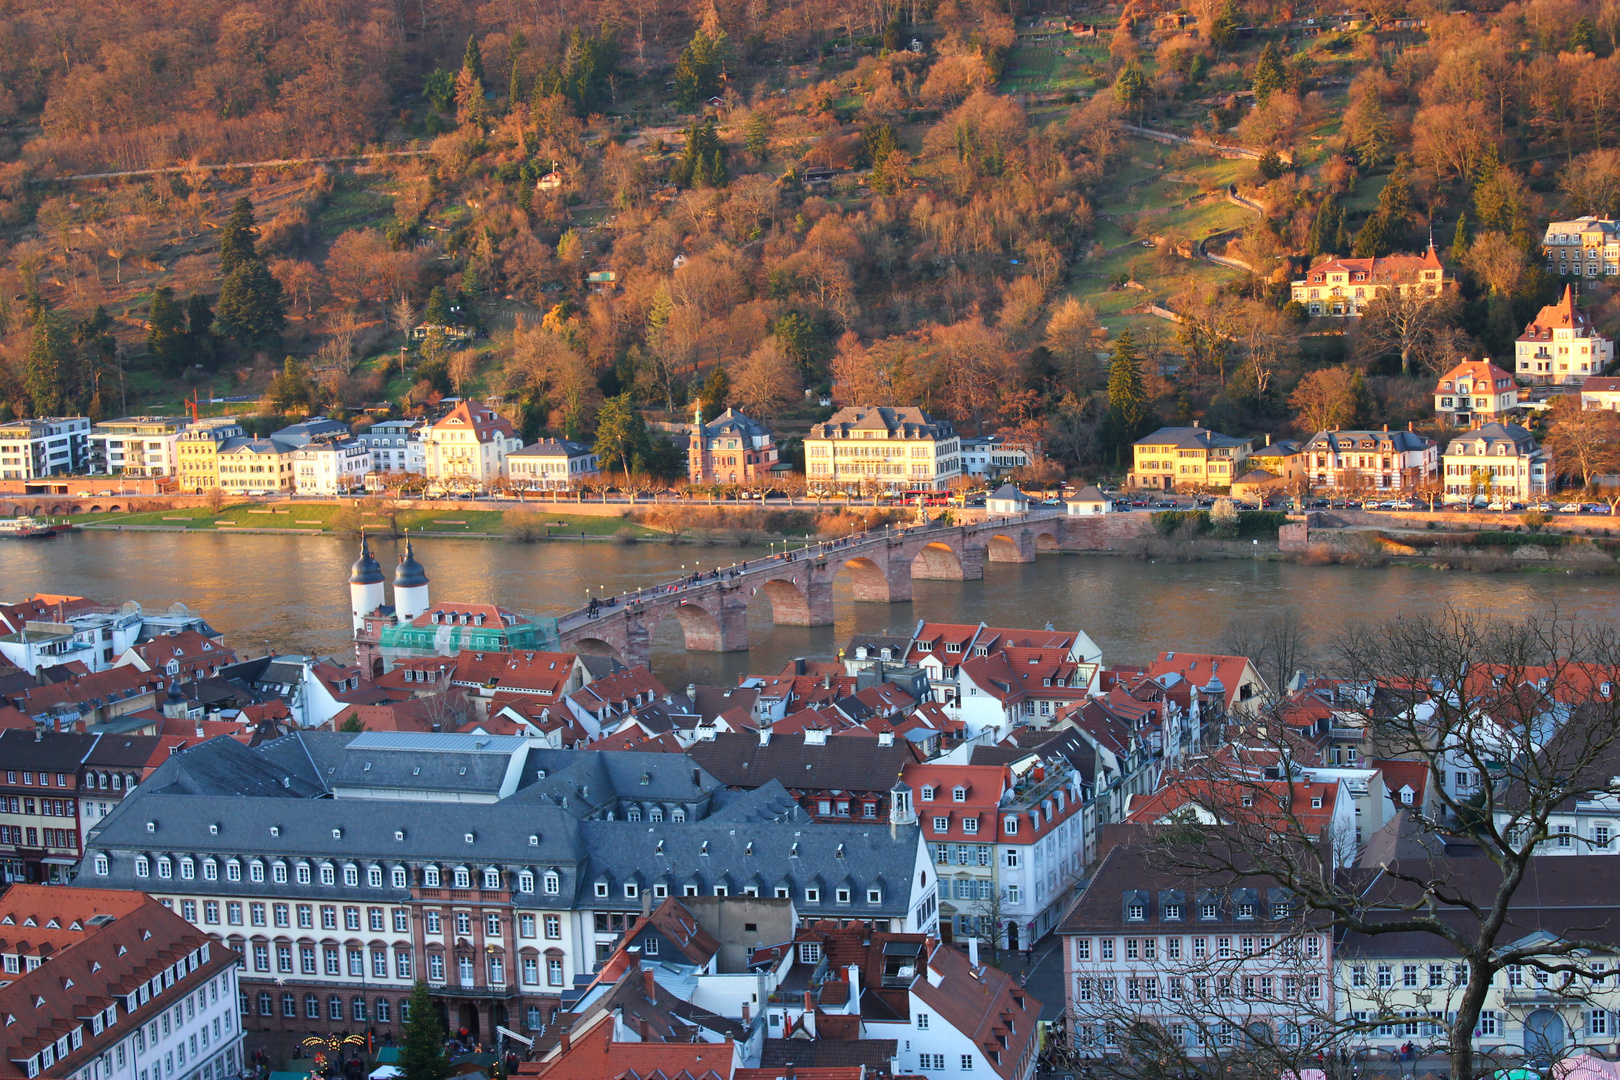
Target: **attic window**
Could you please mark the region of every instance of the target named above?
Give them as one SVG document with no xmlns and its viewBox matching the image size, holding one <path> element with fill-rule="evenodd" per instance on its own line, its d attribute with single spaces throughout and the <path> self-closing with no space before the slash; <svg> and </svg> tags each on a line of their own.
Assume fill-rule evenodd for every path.
<svg viewBox="0 0 1620 1080">
<path fill-rule="evenodd" d="M 341 839 L 342 835 L 342 828 L 333 828 L 331 834 L 333 839 Z"/>
<path fill-rule="evenodd" d="M 396 830 L 394 834 L 394 839 L 397 841 L 403 841 L 405 837 L 404 830 Z"/>
<path fill-rule="evenodd" d="M 473 832 L 468 832 L 464 834 L 464 842 L 470 844 L 474 843 L 475 835 Z"/>
</svg>

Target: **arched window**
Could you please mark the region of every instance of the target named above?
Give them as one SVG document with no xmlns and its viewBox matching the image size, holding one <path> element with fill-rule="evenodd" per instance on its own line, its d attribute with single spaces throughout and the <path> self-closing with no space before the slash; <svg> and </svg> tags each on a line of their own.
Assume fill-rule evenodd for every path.
<svg viewBox="0 0 1620 1080">
<path fill-rule="evenodd" d="M 99 853 L 95 856 L 94 863 L 94 871 L 97 876 L 108 876 L 110 870 L 108 857 L 105 854 Z"/>
<path fill-rule="evenodd" d="M 532 872 L 526 870 L 519 873 L 518 878 L 518 891 L 525 893 L 534 893 L 534 876 Z"/>
<path fill-rule="evenodd" d="M 323 864 L 320 868 L 320 881 L 322 885 L 330 886 L 335 884 L 335 868 L 330 864 Z"/>
<path fill-rule="evenodd" d="M 270 1016 L 273 1012 L 273 1006 L 272 995 L 267 991 L 261 991 L 258 995 L 258 1011 L 260 1016 Z"/>
<path fill-rule="evenodd" d="M 310 865 L 306 863 L 301 863 L 296 868 L 296 879 L 298 884 L 307 885 L 311 883 L 312 878 Z"/>
<path fill-rule="evenodd" d="M 272 865 L 272 878 L 275 884 L 286 884 L 288 878 L 286 864 L 279 862 Z"/>
<path fill-rule="evenodd" d="M 296 996 L 290 992 L 284 992 L 282 995 L 282 1016 L 288 1018 L 297 1018 L 297 1003 Z"/>
<path fill-rule="evenodd" d="M 218 864 L 214 859 L 210 858 L 203 861 L 202 868 L 204 880 L 211 881 L 217 880 L 218 872 Z"/>
<path fill-rule="evenodd" d="M 560 891 L 560 877 L 555 871 L 548 871 L 544 876 L 544 892 L 549 895 L 557 895 Z"/>
<path fill-rule="evenodd" d="M 365 1022 L 367 1011 L 365 998 L 356 994 L 352 999 L 351 1003 L 352 1009 L 352 1020 L 359 1022 Z"/>
<path fill-rule="evenodd" d="M 159 878 L 168 879 L 172 877 L 172 863 L 168 856 L 162 856 L 157 859 L 157 874 Z"/>
<path fill-rule="evenodd" d="M 265 879 L 263 862 L 254 861 L 249 864 L 249 877 L 252 882 L 263 882 Z"/>
<path fill-rule="evenodd" d="M 632 806 L 626 812 L 626 820 L 632 822 L 639 822 L 642 818 L 642 814 L 639 807 Z"/>
<path fill-rule="evenodd" d="M 439 867 L 433 866 L 428 866 L 423 868 L 423 881 L 425 887 L 438 888 L 441 884 Z"/>
<path fill-rule="evenodd" d="M 664 819 L 664 813 L 662 808 L 656 806 L 649 809 L 648 818 L 650 822 L 662 822 Z"/>
<path fill-rule="evenodd" d="M 686 819 L 685 809 L 677 807 L 671 813 L 671 821 L 674 823 L 684 823 Z"/>
<path fill-rule="evenodd" d="M 496 868 L 491 867 L 484 870 L 483 875 L 483 888 L 486 890 L 497 890 L 501 888 L 501 876 L 500 871 Z"/>
<path fill-rule="evenodd" d="M 358 867 L 352 865 L 346 865 L 343 869 L 343 882 L 346 887 L 358 887 Z"/>
<path fill-rule="evenodd" d="M 150 873 L 150 864 L 146 855 L 136 856 L 134 865 L 135 867 L 135 876 L 142 878 L 148 877 Z"/>
<path fill-rule="evenodd" d="M 179 870 L 181 879 L 186 880 L 192 880 L 195 876 L 195 861 L 189 857 L 183 857 L 179 863 Z"/>
<path fill-rule="evenodd" d="M 464 867 L 459 867 L 454 870 L 453 888 L 462 889 L 469 889 L 471 885 L 470 871 Z"/>
<path fill-rule="evenodd" d="M 342 998 L 338 995 L 329 995 L 328 1004 L 328 1016 L 330 1020 L 342 1021 L 344 1018 L 344 1011 Z"/>
<path fill-rule="evenodd" d="M 383 887 L 383 872 L 381 867 L 375 866 L 370 866 L 367 871 L 368 887 L 377 888 Z"/>
<path fill-rule="evenodd" d="M 406 870 L 402 867 L 394 867 L 392 870 L 392 887 L 396 889 L 403 889 L 408 887 L 408 879 Z"/>
<path fill-rule="evenodd" d="M 305 998 L 305 1018 L 315 1020 L 320 1020 L 320 1004 L 318 996 L 314 994 L 307 994 Z"/>
</svg>

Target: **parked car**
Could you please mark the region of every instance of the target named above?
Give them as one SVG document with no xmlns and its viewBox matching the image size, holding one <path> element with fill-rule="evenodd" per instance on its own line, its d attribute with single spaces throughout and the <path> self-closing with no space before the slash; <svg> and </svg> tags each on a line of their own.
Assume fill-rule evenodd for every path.
<svg viewBox="0 0 1620 1080">
<path fill-rule="evenodd" d="M 1544 502 L 1540 502 L 1532 505 L 1530 509 L 1540 512 L 1547 513 L 1554 512 L 1555 508 L 1552 503 Z"/>
<path fill-rule="evenodd" d="M 1558 508 L 1560 513 L 1578 513 L 1582 511 L 1582 506 L 1578 503 L 1567 503 L 1562 505 Z"/>
</svg>

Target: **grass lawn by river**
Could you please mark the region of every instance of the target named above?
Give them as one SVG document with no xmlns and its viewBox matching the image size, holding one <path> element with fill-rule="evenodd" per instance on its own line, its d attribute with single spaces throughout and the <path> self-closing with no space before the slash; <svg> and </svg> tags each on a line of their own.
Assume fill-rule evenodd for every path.
<svg viewBox="0 0 1620 1080">
<path fill-rule="evenodd" d="M 73 516 L 74 523 L 94 527 L 156 527 L 194 531 L 230 531 L 234 529 L 269 529 L 317 533 L 350 533 L 356 520 L 355 508 L 328 503 L 262 505 L 243 503 L 226 506 L 217 511 L 204 507 L 191 507 L 132 514 L 86 514 Z M 416 535 L 503 535 L 507 510 L 438 509 L 400 511 L 394 516 L 398 527 Z M 576 515 L 547 509 L 539 512 L 523 511 L 525 519 L 563 535 L 610 536 L 627 527 L 639 537 L 655 537 L 654 531 L 615 516 Z M 360 511 L 360 522 L 374 522 L 380 531 L 386 520 L 381 513 Z"/>
</svg>

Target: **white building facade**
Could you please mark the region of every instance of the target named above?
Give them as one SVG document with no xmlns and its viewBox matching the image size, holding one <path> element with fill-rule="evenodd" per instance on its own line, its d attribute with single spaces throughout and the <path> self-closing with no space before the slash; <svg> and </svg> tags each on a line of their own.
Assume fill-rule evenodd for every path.
<svg viewBox="0 0 1620 1080">
<path fill-rule="evenodd" d="M 92 423 L 86 417 L 57 417 L 17 421 L 0 425 L 0 479 L 36 479 L 48 476 L 84 473 L 89 463 L 89 437 Z"/>
<path fill-rule="evenodd" d="M 294 489 L 298 494 L 330 496 L 347 494 L 364 489 L 366 476 L 373 471 L 372 451 L 365 442 L 353 438 L 310 443 L 293 451 Z"/>
</svg>

